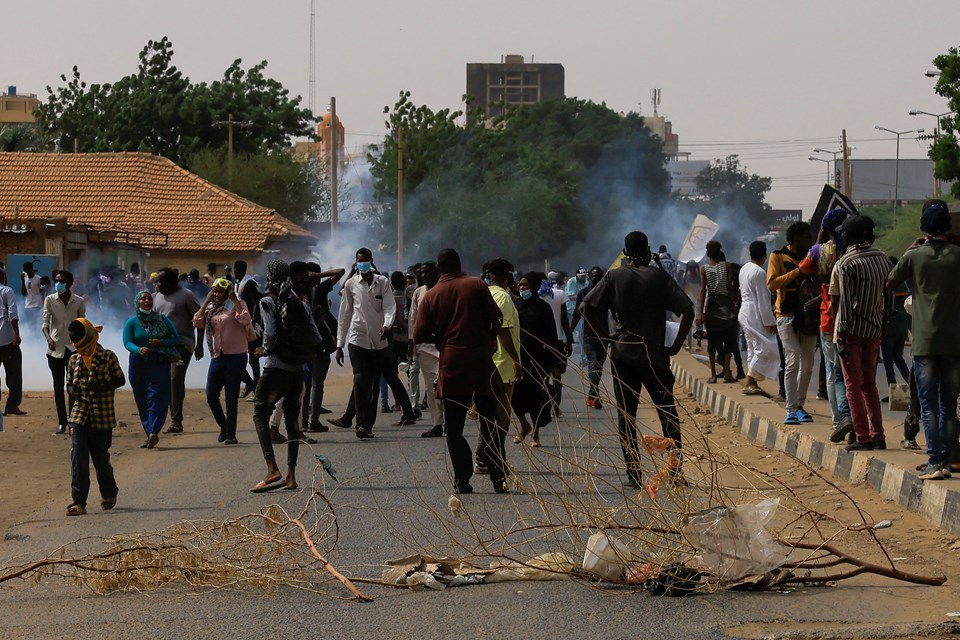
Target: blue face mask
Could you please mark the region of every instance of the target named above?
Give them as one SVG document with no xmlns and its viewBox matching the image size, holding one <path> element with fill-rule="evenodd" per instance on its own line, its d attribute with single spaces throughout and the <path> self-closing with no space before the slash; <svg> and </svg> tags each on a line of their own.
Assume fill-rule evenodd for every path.
<svg viewBox="0 0 960 640">
<path fill-rule="evenodd" d="M 224 305 L 224 309 L 228 312 L 229 312 L 233 311 L 235 305 L 234 305 L 233 301 L 228 298 Z"/>
<path fill-rule="evenodd" d="M 492 285 L 491 284 L 491 279 L 489 278 L 483 278 L 484 283 L 488 286 Z"/>
<path fill-rule="evenodd" d="M 63 282 L 56 282 L 55 285 L 55 290 L 58 294 L 62 294 L 66 292 L 67 288 L 65 283 Z"/>
<path fill-rule="evenodd" d="M 520 292 L 520 296 L 522 300 L 527 300 L 531 299 L 533 295 L 532 291 L 528 289 L 529 290 L 524 290 Z"/>
<path fill-rule="evenodd" d="M 367 273 L 371 271 L 372 267 L 372 261 L 367 261 L 361 262 L 357 261 L 357 269 L 359 273 Z"/>
</svg>

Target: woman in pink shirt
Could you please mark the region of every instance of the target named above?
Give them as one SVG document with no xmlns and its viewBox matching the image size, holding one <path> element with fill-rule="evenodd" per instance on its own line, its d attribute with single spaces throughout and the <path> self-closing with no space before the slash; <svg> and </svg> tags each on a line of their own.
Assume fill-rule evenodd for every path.
<svg viewBox="0 0 960 640">
<path fill-rule="evenodd" d="M 237 296 L 230 282 L 223 278 L 218 278 L 213 284 L 210 292 L 193 318 L 194 327 L 205 329 L 207 345 L 211 357 L 206 386 L 206 396 L 213 416 L 220 428 L 218 441 L 227 444 L 237 444 L 236 433 L 239 395 L 241 383 L 247 360 L 247 350 L 252 330 L 251 317 L 245 304 Z M 220 394 L 225 388 L 226 414 L 220 402 Z"/>
</svg>

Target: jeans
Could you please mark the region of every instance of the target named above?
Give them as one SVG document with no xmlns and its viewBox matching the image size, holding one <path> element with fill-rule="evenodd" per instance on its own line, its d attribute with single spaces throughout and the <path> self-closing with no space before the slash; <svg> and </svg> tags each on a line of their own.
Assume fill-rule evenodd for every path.
<svg viewBox="0 0 960 640">
<path fill-rule="evenodd" d="M 65 397 L 65 382 L 66 370 L 69 359 L 73 352 L 66 348 L 63 359 L 47 355 L 48 366 L 52 374 L 54 398 L 56 406 L 59 426 L 65 427 L 68 419 L 68 409 Z M 72 411 L 73 399 L 71 394 L 69 401 L 69 406 Z"/>
<path fill-rule="evenodd" d="M 229 438 L 236 438 L 238 407 L 240 388 L 247 361 L 247 353 L 238 354 L 223 354 L 211 360 L 209 366 L 206 387 L 206 399 L 215 420 L 219 427 L 222 434 Z M 220 402 L 220 394 L 223 389 L 225 393 L 226 414 Z"/>
<path fill-rule="evenodd" d="M 319 411 L 323 405 L 325 381 L 330 367 L 330 354 L 320 354 L 309 363 L 305 389 L 302 396 L 301 413 L 301 430 L 318 430 L 320 426 L 320 415 Z"/>
<path fill-rule="evenodd" d="M 816 348 L 816 336 L 806 336 L 795 329 L 792 325 L 793 316 L 779 316 L 777 320 L 777 331 L 783 346 L 785 362 L 784 371 L 784 389 L 786 396 L 786 408 L 788 412 L 794 412 L 805 405 L 808 390 L 814 367 L 814 356 Z"/>
<path fill-rule="evenodd" d="M 164 356 L 152 355 L 145 357 L 130 353 L 128 375 L 142 426 L 148 436 L 160 433 L 167 416 L 170 404 L 171 386 L 170 363 Z"/>
<path fill-rule="evenodd" d="M 615 397 L 618 405 L 618 428 L 621 446 L 628 475 L 639 483 L 641 474 L 640 450 L 636 422 L 640 391 L 645 387 L 653 400 L 661 425 L 663 435 L 674 440 L 678 449 L 681 445 L 680 421 L 673 392 L 675 378 L 669 366 L 655 367 L 648 364 L 637 365 L 618 361 L 616 358 L 611 358 L 611 367 L 613 372 Z"/>
<path fill-rule="evenodd" d="M 909 380 L 909 368 L 906 363 L 903 354 L 904 349 L 907 336 L 907 332 L 889 333 L 881 343 L 881 352 L 888 386 L 896 384 L 895 366 L 899 370 L 900 374 L 904 381 Z"/>
<path fill-rule="evenodd" d="M 22 400 L 22 353 L 20 347 L 13 343 L 6 345 L 0 346 L 0 365 L 2 365 L 5 373 L 5 379 L 9 392 L 4 411 L 8 412 L 19 408 Z"/>
<path fill-rule="evenodd" d="M 921 420 L 925 434 L 929 464 L 938 465 L 949 463 L 952 450 L 956 448 L 958 439 L 957 399 L 960 394 L 960 356 L 952 355 L 940 356 L 914 356 L 914 369 L 920 406 Z"/>
<path fill-rule="evenodd" d="M 492 483 L 497 486 L 506 476 L 505 431 L 501 434 L 496 424 L 496 402 L 492 396 L 475 394 L 473 396 L 465 395 L 448 396 L 443 398 L 447 446 L 454 472 L 455 482 L 459 485 L 468 483 L 473 474 L 473 466 L 470 447 L 463 433 L 468 408 L 471 403 L 475 404 L 480 422 L 480 436 L 481 450 L 477 458 L 486 463 Z"/>
<path fill-rule="evenodd" d="M 885 440 L 879 393 L 876 385 L 877 365 L 880 344 L 879 340 L 846 335 L 844 348 L 847 355 L 841 361 L 847 400 L 858 443 L 865 443 Z"/>
<path fill-rule="evenodd" d="M 831 333 L 823 332 L 821 336 L 821 357 L 825 366 L 827 395 L 831 410 L 833 427 L 836 427 L 843 418 L 851 416 L 846 394 L 846 386 L 841 368 L 839 355 Z"/>
<path fill-rule="evenodd" d="M 190 362 L 193 354 L 185 346 L 181 345 L 176 348 L 181 356 L 179 361 L 170 364 L 170 376 L 171 380 L 170 393 L 170 408 L 171 426 L 182 429 L 183 421 L 183 404 L 185 396 L 185 380 Z"/>
<path fill-rule="evenodd" d="M 72 434 L 71 464 L 72 476 L 72 504 L 86 505 L 90 487 L 90 462 L 93 462 L 101 495 L 103 499 L 116 498 L 118 491 L 110 461 L 109 450 L 112 443 L 112 429 L 91 429 L 87 423 L 82 425 L 73 425 Z"/>
<path fill-rule="evenodd" d="M 287 433 L 288 468 L 292 469 L 296 467 L 301 436 L 298 424 L 301 391 L 303 386 L 303 371 L 292 371 L 271 367 L 264 369 L 259 378 L 255 394 L 253 421 L 264 458 L 274 458 L 274 451 L 270 433 L 270 418 L 278 403 L 282 400 L 283 417 Z"/>
<path fill-rule="evenodd" d="M 585 336 L 583 342 L 583 350 L 587 363 L 587 369 L 590 388 L 588 394 L 588 399 L 597 399 L 600 397 L 599 392 L 599 386 L 601 381 L 604 364 L 606 360 L 607 354 L 606 348 L 600 340 L 594 337 L 589 336 Z"/>
</svg>

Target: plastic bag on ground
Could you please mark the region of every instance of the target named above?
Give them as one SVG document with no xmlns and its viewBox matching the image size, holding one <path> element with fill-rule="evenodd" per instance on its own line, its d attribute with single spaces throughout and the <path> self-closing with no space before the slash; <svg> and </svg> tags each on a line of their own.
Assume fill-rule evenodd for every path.
<svg viewBox="0 0 960 640">
<path fill-rule="evenodd" d="M 733 508 L 719 507 L 699 512 L 690 516 L 683 532 L 687 540 L 697 551 L 694 560 L 699 568 L 724 580 L 737 580 L 745 576 L 764 574 L 779 567 L 787 561 L 788 549 L 772 538 L 766 528 L 779 504 L 779 499 L 767 499 L 756 504 L 744 505 Z"/>
<path fill-rule="evenodd" d="M 608 537 L 606 533 L 601 531 L 590 536 L 585 551 L 582 565 L 583 569 L 600 577 L 605 580 L 613 582 L 620 580 L 632 556 L 628 547 L 619 541 Z"/>
</svg>

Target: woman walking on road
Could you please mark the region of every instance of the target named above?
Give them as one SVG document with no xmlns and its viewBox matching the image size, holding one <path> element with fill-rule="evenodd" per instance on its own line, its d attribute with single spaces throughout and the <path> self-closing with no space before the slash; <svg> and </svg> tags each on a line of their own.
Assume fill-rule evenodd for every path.
<svg viewBox="0 0 960 640">
<path fill-rule="evenodd" d="M 214 418 L 221 430 L 217 441 L 230 445 L 239 443 L 236 438 L 238 406 L 241 384 L 246 367 L 248 344 L 252 334 L 251 317 L 244 302 L 238 298 L 230 282 L 223 278 L 218 278 L 213 284 L 210 292 L 193 319 L 194 327 L 205 330 L 208 349 L 211 357 L 206 386 L 206 398 Z M 225 412 L 220 400 L 221 390 L 225 393 Z"/>
<path fill-rule="evenodd" d="M 170 320 L 153 309 L 153 298 L 151 293 L 142 290 L 135 298 L 136 312 L 124 325 L 122 336 L 124 346 L 130 352 L 128 374 L 141 422 L 147 437 L 141 448 L 155 448 L 168 411 L 171 391 L 170 363 L 178 360 L 180 356 L 177 347 L 180 343 L 179 333 Z"/>
</svg>

